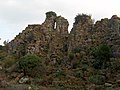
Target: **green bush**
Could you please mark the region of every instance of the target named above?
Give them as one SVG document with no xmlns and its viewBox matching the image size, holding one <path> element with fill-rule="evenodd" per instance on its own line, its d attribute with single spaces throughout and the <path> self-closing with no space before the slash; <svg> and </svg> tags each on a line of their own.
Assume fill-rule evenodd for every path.
<svg viewBox="0 0 120 90">
<path fill-rule="evenodd" d="M 110 62 L 111 52 L 110 47 L 106 45 L 102 44 L 104 45 L 101 45 L 97 47 L 92 50 L 92 55 L 93 55 L 95 59 L 93 63 L 94 68 L 98 69 L 105 68 L 106 68 L 106 67 L 107 64 L 106 64 L 109 60 Z"/>
<path fill-rule="evenodd" d="M 4 58 L 8 55 L 7 54 L 5 51 L 0 50 L 0 61 L 2 61 L 6 59 Z"/>
<path fill-rule="evenodd" d="M 46 69 L 44 65 L 42 64 L 40 64 L 36 66 L 32 69 L 31 77 L 36 77 L 40 78 L 44 77 L 46 73 Z"/>
<path fill-rule="evenodd" d="M 4 67 L 7 68 L 8 68 L 14 64 L 15 64 L 16 60 L 17 61 L 15 57 L 11 55 L 6 55 L 8 56 L 4 57 L 3 64 L 4 62 Z"/>
<path fill-rule="evenodd" d="M 73 51 L 73 53 L 80 53 L 80 48 L 74 48 Z"/>
<path fill-rule="evenodd" d="M 75 24 L 78 24 L 79 22 L 83 23 L 86 22 L 86 18 L 91 18 L 91 16 L 84 14 L 78 14 L 77 16 L 76 14 L 75 20 Z"/>
<path fill-rule="evenodd" d="M 5 47 L 1 45 L 0 46 L 0 50 L 4 50 Z"/>
<path fill-rule="evenodd" d="M 89 77 L 89 81 L 94 84 L 99 85 L 101 85 L 105 83 L 105 77 L 101 75 L 93 75 Z"/>
<path fill-rule="evenodd" d="M 83 71 L 82 70 L 78 70 L 80 71 L 75 72 L 75 77 L 79 78 L 83 78 L 84 76 Z"/>
<path fill-rule="evenodd" d="M 31 75 L 34 68 L 42 63 L 42 58 L 39 57 L 35 55 L 26 55 L 22 57 L 21 57 L 19 61 L 19 64 L 20 68 L 24 70 L 24 74 L 27 75 L 25 74 L 30 75 Z"/>
<path fill-rule="evenodd" d="M 0 60 L 2 63 L 3 67 L 8 68 L 11 66 L 17 61 L 15 56 L 12 55 L 7 53 L 4 46 L 0 46 Z"/>
<path fill-rule="evenodd" d="M 55 12 L 51 11 L 50 11 L 46 13 L 46 17 L 49 18 L 53 16 L 57 17 L 55 16 L 57 16 Z"/>
<path fill-rule="evenodd" d="M 110 66 L 111 70 L 115 71 L 115 72 L 119 70 L 120 70 L 120 61 L 112 61 Z"/>
<path fill-rule="evenodd" d="M 74 54 L 72 53 L 69 54 L 69 59 L 72 60 L 74 59 Z"/>
<path fill-rule="evenodd" d="M 67 52 L 68 50 L 68 45 L 66 44 L 64 44 L 63 49 L 64 52 Z"/>
<path fill-rule="evenodd" d="M 62 69 L 58 69 L 55 73 L 55 76 L 59 78 L 62 77 L 66 76 L 65 75 L 64 71 Z"/>
</svg>

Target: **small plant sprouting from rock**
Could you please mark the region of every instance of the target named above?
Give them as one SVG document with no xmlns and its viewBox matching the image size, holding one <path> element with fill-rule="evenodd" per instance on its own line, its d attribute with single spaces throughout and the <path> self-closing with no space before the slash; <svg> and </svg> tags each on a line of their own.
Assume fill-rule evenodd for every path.
<svg viewBox="0 0 120 90">
<path fill-rule="evenodd" d="M 74 59 L 74 54 L 72 53 L 69 54 L 69 59 L 72 60 Z"/>
<path fill-rule="evenodd" d="M 46 13 L 46 17 L 49 18 L 53 16 L 57 17 L 55 16 L 57 16 L 55 12 L 51 11 L 50 11 Z"/>
<path fill-rule="evenodd" d="M 100 75 L 93 75 L 89 77 L 89 81 L 94 84 L 99 85 L 101 85 L 105 83 L 105 77 Z"/>
<path fill-rule="evenodd" d="M 77 16 L 76 14 L 75 20 L 75 24 L 78 24 L 79 22 L 84 23 L 82 22 L 86 22 L 87 17 L 88 19 L 92 17 L 91 16 L 84 14 L 78 14 Z"/>
</svg>

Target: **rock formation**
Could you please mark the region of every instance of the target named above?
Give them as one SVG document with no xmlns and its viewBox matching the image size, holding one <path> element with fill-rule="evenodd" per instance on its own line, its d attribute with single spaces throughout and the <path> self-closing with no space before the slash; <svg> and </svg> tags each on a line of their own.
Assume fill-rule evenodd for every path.
<svg viewBox="0 0 120 90">
<path fill-rule="evenodd" d="M 30 54 L 36 54 L 42 56 L 44 56 L 50 58 L 57 58 L 61 59 L 59 58 L 64 55 L 64 48 L 66 45 L 67 40 L 68 36 L 68 27 L 69 23 L 68 23 L 67 19 L 64 18 L 60 16 L 56 16 L 56 13 L 52 12 L 47 12 L 46 14 L 46 18 L 44 22 L 40 25 L 35 25 L 37 24 L 32 25 L 28 25 L 24 31 L 23 29 L 23 32 L 16 36 L 14 40 L 11 41 L 8 45 L 9 49 L 8 52 L 14 54 L 18 56 L 22 56 L 29 53 Z M 66 51 L 67 53 L 67 50 Z"/>
<path fill-rule="evenodd" d="M 75 21 L 73 25 L 73 27 L 69 35 L 68 31 L 68 27 L 69 25 L 68 20 L 61 16 L 57 16 L 56 13 L 51 11 L 46 13 L 46 18 L 44 22 L 40 25 L 36 24 L 32 25 L 28 25 L 23 32 L 16 36 L 8 45 L 8 52 L 14 54 L 18 56 L 22 56 L 29 53 L 32 54 L 36 54 L 42 56 L 44 56 L 56 62 L 56 60 L 61 60 L 70 53 L 77 53 L 81 55 L 82 56 L 86 56 L 81 58 L 82 59 L 88 59 L 89 53 L 89 49 L 92 47 L 94 47 L 100 44 L 108 44 L 113 50 L 114 51 L 120 51 L 120 46 L 119 48 L 120 40 L 120 18 L 115 15 L 112 16 L 111 19 L 106 18 L 99 21 L 97 21 L 94 25 L 93 21 L 90 16 L 83 14 L 76 16 Z"/>
<path fill-rule="evenodd" d="M 91 46 L 91 38 L 93 26 L 93 21 L 90 16 L 82 14 L 83 15 L 80 15 L 76 16 L 75 21 L 73 25 L 73 27 L 70 33 L 69 38 L 69 52 L 80 54 L 80 58 L 86 60 L 84 59 L 88 59 L 86 57 L 88 54 L 88 50 L 90 46 L 91 48 L 90 44 Z"/>
<path fill-rule="evenodd" d="M 39 65 L 34 68 L 32 73 L 33 77 L 34 77 L 38 75 L 37 82 L 35 78 L 28 77 L 29 79 L 27 83 L 30 82 L 30 87 L 33 83 L 38 86 L 43 86 L 59 88 L 60 88 L 60 90 L 66 89 L 64 90 L 83 90 L 81 89 L 90 90 L 108 90 L 113 88 L 114 89 L 119 90 L 120 82 L 120 47 L 120 18 L 114 14 L 110 19 L 106 18 L 102 19 L 94 23 L 90 16 L 85 14 L 79 14 L 75 17 L 75 21 L 72 29 L 69 34 L 68 31 L 68 27 L 69 25 L 68 20 L 61 16 L 57 16 L 55 12 L 50 11 L 46 13 L 46 19 L 41 25 L 39 24 L 28 25 L 24 30 L 11 41 L 7 44 L 6 45 L 8 51 L 9 52 L 4 55 L 6 58 L 7 54 L 12 56 L 14 55 L 17 56 L 17 60 L 23 56 L 27 54 L 35 54 L 43 57 L 42 60 L 43 60 L 42 64 L 45 65 L 45 68 L 42 68 L 40 63 L 40 68 Z M 7 78 L 13 79 L 7 84 L 7 80 L 5 76 L 5 72 L 3 72 L 4 68 L 5 67 L 2 67 L 0 74 L 2 78 L 6 79 L 5 80 L 1 79 L 0 82 L 2 86 L 3 87 L 10 86 L 14 87 L 10 84 L 12 83 L 16 83 L 18 82 L 22 79 L 24 79 L 23 74 L 23 70 L 18 70 L 17 72 L 18 67 L 20 68 L 17 61 L 17 63 L 12 65 L 10 68 L 6 69 L 6 70 L 9 75 Z M 0 59 L 4 61 L 10 60 L 7 62 L 1 62 L 3 66 L 7 63 L 8 65 L 12 60 L 13 62 L 13 58 L 9 59 L 10 56 L 7 58 Z M 102 50 L 98 47 L 97 49 L 96 47 L 103 44 L 107 44 L 107 49 L 103 48 Z M 93 49 L 96 49 L 94 53 L 98 53 L 95 55 L 91 54 Z M 96 68 L 95 66 L 99 67 L 101 68 Z M 114 57 L 111 57 L 111 53 L 112 55 Z M 17 68 L 15 67 L 17 64 Z M 111 51 L 109 51 L 112 50 L 112 54 Z"/>
</svg>

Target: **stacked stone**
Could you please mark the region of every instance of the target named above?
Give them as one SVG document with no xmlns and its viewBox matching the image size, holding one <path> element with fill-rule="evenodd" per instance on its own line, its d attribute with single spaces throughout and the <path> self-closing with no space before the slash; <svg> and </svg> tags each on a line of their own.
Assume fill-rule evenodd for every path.
<svg viewBox="0 0 120 90">
<path fill-rule="evenodd" d="M 120 18 L 115 15 L 114 15 L 110 18 L 112 19 L 106 19 L 108 18 L 102 19 L 100 20 L 102 21 L 97 21 L 95 25 L 94 26 L 93 32 L 93 36 L 95 39 L 95 44 L 96 46 L 101 44 L 105 44 L 109 45 L 112 49 L 114 51 L 120 51 L 119 44 L 120 46 L 120 31 L 119 33 L 120 27 Z"/>
<path fill-rule="evenodd" d="M 91 36 L 93 24 L 93 22 L 90 16 L 86 15 L 79 15 L 76 17 L 80 17 L 77 23 L 76 24 L 76 20 L 75 22 L 72 29 L 70 33 L 69 40 L 69 52 L 80 54 L 82 60 L 83 59 L 88 59 L 86 57 L 89 52 L 88 51 L 89 48 L 91 43 Z"/>
<path fill-rule="evenodd" d="M 8 44 L 9 48 L 9 53 L 13 53 L 17 55 L 18 56 L 22 56 L 26 54 L 36 54 L 42 56 L 47 56 L 48 58 L 55 57 L 53 56 L 58 57 L 60 58 L 62 55 L 63 57 L 64 51 L 64 46 L 66 45 L 67 39 L 65 38 L 68 38 L 68 25 L 69 25 L 67 20 L 64 18 L 60 16 L 57 17 L 55 13 L 53 12 L 50 12 L 46 13 L 46 18 L 44 22 L 40 25 L 35 24 L 33 25 L 28 25 L 24 31 L 23 29 L 23 32 L 16 36 L 15 39 L 14 39 Z"/>
</svg>

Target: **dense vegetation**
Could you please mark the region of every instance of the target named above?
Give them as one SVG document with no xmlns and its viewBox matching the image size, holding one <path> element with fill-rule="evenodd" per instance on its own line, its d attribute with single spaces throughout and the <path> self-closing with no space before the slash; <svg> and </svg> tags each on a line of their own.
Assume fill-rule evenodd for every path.
<svg viewBox="0 0 120 90">
<path fill-rule="evenodd" d="M 42 61 L 43 59 L 35 55 L 26 55 L 22 57 L 21 57 L 19 61 L 20 68 L 23 69 L 24 73 L 24 75 L 31 75 L 35 67 L 36 67 L 42 64 Z"/>
<path fill-rule="evenodd" d="M 106 67 L 108 61 L 109 63 L 110 59 L 111 55 L 112 55 L 111 50 L 109 46 L 102 44 L 104 45 L 101 45 L 97 47 L 94 48 L 92 52 L 92 56 L 93 55 L 95 59 L 93 63 L 93 66 L 97 69 L 101 69 Z"/>
</svg>

